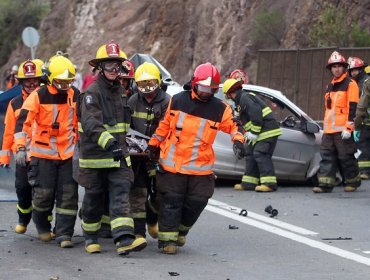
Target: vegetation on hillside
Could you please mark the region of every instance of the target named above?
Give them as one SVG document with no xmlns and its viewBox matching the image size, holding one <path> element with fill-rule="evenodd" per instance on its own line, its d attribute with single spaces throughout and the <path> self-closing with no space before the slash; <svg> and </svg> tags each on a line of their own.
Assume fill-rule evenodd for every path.
<svg viewBox="0 0 370 280">
<path fill-rule="evenodd" d="M 317 21 L 312 27 L 309 33 L 309 40 L 312 47 L 327 47 L 331 46 L 344 47 L 366 47 L 370 46 L 370 36 L 367 30 L 360 27 L 356 19 L 350 18 L 345 11 L 329 7 L 322 12 Z"/>
<path fill-rule="evenodd" d="M 21 35 L 24 28 L 28 26 L 31 26 L 37 29 L 41 21 L 48 13 L 50 9 L 50 0 L 0 0 L 0 38 L 2 38 L 0 41 L 0 66 L 6 63 L 11 52 L 17 47 L 18 43 L 22 41 Z"/>
</svg>

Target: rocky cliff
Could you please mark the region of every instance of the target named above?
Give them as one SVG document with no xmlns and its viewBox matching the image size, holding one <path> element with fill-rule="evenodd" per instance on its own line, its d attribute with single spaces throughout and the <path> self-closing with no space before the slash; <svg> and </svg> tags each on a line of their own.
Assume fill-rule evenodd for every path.
<svg viewBox="0 0 370 280">
<path fill-rule="evenodd" d="M 88 61 L 94 57 L 99 46 L 113 39 L 119 43 L 128 56 L 137 53 L 150 53 L 169 69 L 176 81 L 185 82 L 190 78 L 193 70 L 198 64 L 209 61 L 217 65 L 223 75 L 238 66 L 247 70 L 254 81 L 256 52 L 251 40 L 251 32 L 256 15 L 261 9 L 272 8 L 281 12 L 284 16 L 286 28 L 281 39 L 280 48 L 307 48 L 307 34 L 310 26 L 316 19 L 320 11 L 328 5 L 347 11 L 349 16 L 356 16 L 362 26 L 370 26 L 370 1 L 352 0 L 354 1 L 338 0 L 315 1 L 311 0 L 184 0 L 70 0 L 60 1 L 52 0 L 52 8 L 50 13 L 40 25 L 41 43 L 37 51 L 38 56 L 45 59 L 59 49 L 68 52 L 72 60 L 84 74 L 88 69 Z M 29 50 L 20 44 L 11 56 L 7 68 L 14 61 L 20 62 L 29 55 Z"/>
</svg>

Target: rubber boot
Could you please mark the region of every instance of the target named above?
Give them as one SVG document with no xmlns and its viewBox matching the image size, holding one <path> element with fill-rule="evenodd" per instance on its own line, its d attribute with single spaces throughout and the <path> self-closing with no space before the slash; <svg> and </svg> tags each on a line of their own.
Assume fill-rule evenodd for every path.
<svg viewBox="0 0 370 280">
<path fill-rule="evenodd" d="M 256 187 L 255 190 L 257 192 L 271 192 L 275 191 L 275 189 L 269 186 L 265 185 L 260 185 Z"/>
<path fill-rule="evenodd" d="M 22 224 L 17 224 L 15 227 L 15 232 L 19 234 L 24 234 L 27 230 L 27 226 Z"/>
<path fill-rule="evenodd" d="M 159 229 L 158 227 L 158 223 L 157 223 L 153 225 L 149 224 L 147 224 L 147 230 L 149 234 L 153 239 L 157 239 L 158 237 L 158 233 Z"/>
</svg>

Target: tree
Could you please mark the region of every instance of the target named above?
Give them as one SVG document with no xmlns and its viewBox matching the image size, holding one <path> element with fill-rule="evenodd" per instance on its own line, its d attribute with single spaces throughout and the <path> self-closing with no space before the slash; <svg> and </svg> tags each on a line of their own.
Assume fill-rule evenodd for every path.
<svg viewBox="0 0 370 280">
<path fill-rule="evenodd" d="M 366 30 L 362 30 L 357 22 L 357 20 L 347 16 L 346 11 L 335 9 L 333 7 L 329 7 L 322 12 L 318 19 L 309 32 L 310 47 L 327 47 L 331 46 L 344 47 L 364 47 L 370 45 L 370 35 Z"/>
<path fill-rule="evenodd" d="M 20 41 L 22 32 L 25 27 L 30 26 L 34 27 L 37 29 L 42 19 L 48 12 L 50 8 L 48 0 L 0 0 L 0 38 L 3 38 L 0 42 L 0 66 L 6 63 L 10 54 Z"/>
<path fill-rule="evenodd" d="M 254 45 L 257 49 L 269 47 L 269 48 L 274 47 L 280 47 L 281 43 L 281 39 L 284 37 L 285 29 L 285 22 L 284 18 L 280 12 L 276 10 L 268 10 L 264 9 L 256 14 L 255 21 L 253 25 L 252 34 L 252 38 Z"/>
</svg>

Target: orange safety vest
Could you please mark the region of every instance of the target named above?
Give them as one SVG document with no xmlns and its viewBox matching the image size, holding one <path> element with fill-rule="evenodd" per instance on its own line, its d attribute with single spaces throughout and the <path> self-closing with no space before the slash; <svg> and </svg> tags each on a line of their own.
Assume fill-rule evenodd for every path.
<svg viewBox="0 0 370 280">
<path fill-rule="evenodd" d="M 30 155 L 46 159 L 61 160 L 69 159 L 73 156 L 74 148 L 76 141 L 77 124 L 76 107 L 76 102 L 79 91 L 75 88 L 71 88 L 65 93 L 59 93 L 54 86 L 49 85 L 40 87 L 39 89 L 31 93 L 24 103 L 17 122 L 16 128 L 15 139 L 16 147 L 18 148 L 25 145 L 26 135 L 30 133 L 32 125 L 34 124 L 30 149 Z"/>
<path fill-rule="evenodd" d="M 171 100 L 165 115 L 149 142 L 149 145 L 160 147 L 161 150 L 159 162 L 164 170 L 174 173 L 178 173 L 194 175 L 207 175 L 212 173 L 215 157 L 212 145 L 219 130 L 231 135 L 232 141 L 238 140 L 244 143 L 244 137 L 238 130 L 237 124 L 232 119 L 232 108 L 226 103 L 217 98 L 212 98 L 207 102 L 203 102 L 197 99 L 194 94 L 189 91 L 184 91 L 173 96 Z"/>
<path fill-rule="evenodd" d="M 15 155 L 16 149 L 14 141 L 14 135 L 16 124 L 17 119 L 19 115 L 21 108 L 24 102 L 28 96 L 28 93 L 22 90 L 22 95 L 13 98 L 9 103 L 6 113 L 4 122 L 5 126 L 3 136 L 2 149 L 0 152 L 0 163 L 5 164 L 10 164 L 11 154 L 11 150 Z M 29 150 L 30 138 L 28 138 L 26 142 L 26 149 L 28 154 Z"/>
<path fill-rule="evenodd" d="M 353 80 L 348 77 L 346 72 L 338 78 L 334 78 L 328 86 L 325 95 L 325 104 L 324 129 L 324 133 L 336 133 L 345 130 L 352 132 L 354 128 L 353 120 L 355 116 L 356 108 L 357 104 L 359 100 L 359 89 L 357 83 Z"/>
</svg>

